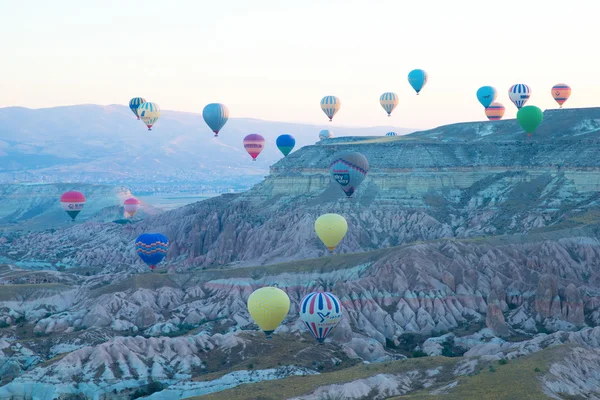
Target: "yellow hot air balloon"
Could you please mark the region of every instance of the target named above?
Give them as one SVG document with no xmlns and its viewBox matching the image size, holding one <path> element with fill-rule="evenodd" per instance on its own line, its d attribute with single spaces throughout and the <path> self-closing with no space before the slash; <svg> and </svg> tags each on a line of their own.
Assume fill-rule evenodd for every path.
<svg viewBox="0 0 600 400">
<path fill-rule="evenodd" d="M 315 230 L 318 236 L 327 248 L 332 252 L 346 235 L 348 227 L 346 220 L 344 217 L 338 214 L 323 214 L 315 222 Z"/>
<path fill-rule="evenodd" d="M 261 330 L 263 330 L 269 339 L 274 330 L 278 327 L 288 314 L 290 306 L 290 300 L 287 294 L 281 289 L 273 287 L 264 287 L 254 291 L 248 298 L 248 309 L 251 316 Z"/>
</svg>

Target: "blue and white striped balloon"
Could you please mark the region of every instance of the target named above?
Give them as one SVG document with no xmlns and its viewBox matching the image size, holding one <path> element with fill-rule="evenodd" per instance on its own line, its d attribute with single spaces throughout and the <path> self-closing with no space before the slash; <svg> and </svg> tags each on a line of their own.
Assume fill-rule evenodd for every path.
<svg viewBox="0 0 600 400">
<path fill-rule="evenodd" d="M 129 105 L 130 109 L 134 114 L 137 118 L 139 121 L 140 117 L 138 115 L 138 109 L 141 104 L 145 103 L 145 99 L 144 99 L 140 97 L 135 97 L 130 100 Z"/>
<path fill-rule="evenodd" d="M 380 103 L 381 105 L 387 113 L 389 118 L 390 117 L 392 112 L 396 107 L 398 104 L 398 95 L 392 92 L 386 92 L 380 96 Z"/>
<path fill-rule="evenodd" d="M 313 292 L 305 296 L 300 303 L 299 315 L 301 319 L 312 334 L 319 343 L 323 343 L 329 334 L 330 335 L 343 317 L 341 303 L 337 297 L 328 292 Z"/>
<path fill-rule="evenodd" d="M 325 114 L 329 117 L 329 121 L 331 122 L 334 116 L 339 110 L 341 106 L 341 102 L 339 98 L 335 96 L 326 96 L 322 98 L 320 104 L 321 108 Z"/>
<path fill-rule="evenodd" d="M 386 136 L 396 136 L 398 135 L 394 132 L 390 132 L 386 133 Z"/>
<path fill-rule="evenodd" d="M 219 103 L 211 103 L 204 107 L 203 112 L 203 117 L 206 123 L 215 134 L 214 137 L 218 137 L 219 132 L 227 122 L 229 117 L 229 112 L 228 108 L 224 105 Z"/>
<path fill-rule="evenodd" d="M 160 116 L 160 108 L 157 103 L 149 102 L 145 102 L 138 107 L 138 115 L 142 121 L 146 124 L 150 131 L 152 127 L 156 122 Z"/>
<path fill-rule="evenodd" d="M 522 108 L 527 102 L 531 95 L 531 90 L 529 86 L 524 84 L 516 84 L 510 87 L 508 92 L 510 100 L 513 102 L 518 109 Z"/>
</svg>

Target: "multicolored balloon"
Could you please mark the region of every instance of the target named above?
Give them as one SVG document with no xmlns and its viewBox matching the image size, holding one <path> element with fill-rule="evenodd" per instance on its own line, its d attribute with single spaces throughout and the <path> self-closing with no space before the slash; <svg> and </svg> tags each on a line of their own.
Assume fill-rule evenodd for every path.
<svg viewBox="0 0 600 400">
<path fill-rule="evenodd" d="M 560 108 L 562 108 L 563 104 L 567 101 L 571 94 L 571 88 L 569 85 L 562 83 L 558 84 L 557 84 L 552 87 L 552 95 L 555 101 L 559 104 Z"/>
<path fill-rule="evenodd" d="M 243 141 L 244 147 L 253 159 L 253 161 L 256 161 L 257 156 L 261 153 L 264 148 L 265 143 L 265 139 L 261 135 L 257 134 L 250 134 L 245 137 Z"/>
<path fill-rule="evenodd" d="M 149 132 L 160 116 L 160 108 L 157 103 L 149 102 L 145 102 L 139 106 L 138 111 L 139 118 L 147 125 Z"/>
<path fill-rule="evenodd" d="M 510 100 L 514 103 L 517 108 L 519 109 L 524 106 L 526 102 L 527 102 L 531 95 L 531 90 L 528 85 L 522 84 L 516 84 L 511 86 L 508 92 Z"/>
<path fill-rule="evenodd" d="M 83 208 L 86 201 L 85 197 L 82 192 L 76 191 L 69 191 L 64 193 L 60 198 L 61 206 L 72 219 L 74 221 L 77 216 Z"/>
<path fill-rule="evenodd" d="M 490 106 L 485 109 L 485 113 L 487 117 L 490 121 L 496 121 L 502 119 L 503 116 L 505 112 L 505 108 L 501 103 L 497 102 L 493 102 Z"/>
<path fill-rule="evenodd" d="M 138 199 L 131 197 L 133 198 L 129 198 L 124 201 L 124 209 L 125 213 L 130 217 L 133 217 L 139 208 L 140 206 L 140 202 Z"/>
<path fill-rule="evenodd" d="M 386 136 L 396 136 L 398 135 L 394 132 L 390 132 L 386 133 Z"/>
<path fill-rule="evenodd" d="M 269 340 L 273 332 L 281 323 L 288 314 L 290 306 L 290 300 L 287 294 L 281 289 L 273 287 L 264 287 L 254 291 L 248 298 L 247 306 L 250 315 L 259 327 L 266 335 Z"/>
<path fill-rule="evenodd" d="M 341 106 L 341 102 L 339 98 L 335 96 L 326 96 L 322 98 L 320 104 L 321 108 L 327 116 L 330 122 L 334 116 L 339 110 Z"/>
<path fill-rule="evenodd" d="M 334 156 L 334 160 L 330 165 L 330 174 L 334 181 L 338 183 L 344 192 L 350 198 L 365 178 L 368 172 L 369 166 L 367 158 L 362 154 L 358 152 L 348 151 L 343 151 Z"/>
<path fill-rule="evenodd" d="M 319 138 L 320 140 L 329 139 L 334 137 L 333 133 L 329 130 L 321 130 L 319 133 Z"/>
<path fill-rule="evenodd" d="M 411 71 L 408 75 L 408 79 L 409 83 L 416 92 L 418 96 L 420 92 L 426 84 L 428 80 L 428 74 L 424 70 L 420 69 L 416 69 Z"/>
<path fill-rule="evenodd" d="M 277 146 L 284 156 L 286 156 L 292 151 L 295 146 L 296 141 L 295 140 L 293 136 L 288 134 L 284 134 L 279 136 L 276 140 L 276 144 Z"/>
<path fill-rule="evenodd" d="M 317 235 L 323 243 L 329 250 L 332 253 L 347 233 L 348 227 L 346 219 L 342 215 L 329 213 L 330 214 L 325 214 L 316 219 L 314 228 Z"/>
<path fill-rule="evenodd" d="M 229 112 L 228 108 L 224 105 L 219 103 L 211 103 L 204 107 L 202 115 L 205 122 L 215 134 L 214 137 L 218 137 L 219 132 L 227 122 L 229 117 Z"/>
<path fill-rule="evenodd" d="M 522 107 L 517 113 L 517 120 L 522 129 L 530 136 L 537 128 L 541 123 L 543 119 L 543 113 L 541 109 L 535 106 L 531 106 Z"/>
<path fill-rule="evenodd" d="M 398 95 L 392 92 L 386 92 L 380 96 L 380 103 L 383 109 L 387 112 L 389 118 L 390 116 L 391 118 L 391 114 L 398 104 Z"/>
<path fill-rule="evenodd" d="M 495 88 L 490 86 L 483 86 L 478 89 L 476 94 L 478 100 L 484 108 L 488 108 L 497 98 L 497 92 Z"/>
<path fill-rule="evenodd" d="M 169 244 L 167 237 L 159 233 L 145 233 L 136 238 L 135 248 L 138 255 L 150 268 L 151 270 L 155 269 L 157 264 L 161 262 L 166 256 Z"/>
<path fill-rule="evenodd" d="M 337 297 L 328 292 L 312 292 L 305 296 L 300 302 L 299 315 L 302 320 L 318 342 L 322 344 L 325 340 L 334 330 L 339 323 L 343 316 L 341 303 Z"/>
<path fill-rule="evenodd" d="M 139 121 L 140 119 L 140 118 L 138 114 L 138 109 L 140 105 L 146 102 L 144 98 L 138 97 L 137 97 L 130 99 L 129 106 L 131 110 L 137 118 Z"/>
</svg>

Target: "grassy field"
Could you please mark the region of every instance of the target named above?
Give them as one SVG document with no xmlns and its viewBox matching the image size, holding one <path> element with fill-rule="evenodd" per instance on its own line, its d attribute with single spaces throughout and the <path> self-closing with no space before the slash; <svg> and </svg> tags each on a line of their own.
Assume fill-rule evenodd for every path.
<svg viewBox="0 0 600 400">
<path fill-rule="evenodd" d="M 439 366 L 450 366 L 449 371 L 459 358 L 431 357 L 404 360 L 372 364 L 362 364 L 341 370 L 309 376 L 297 376 L 275 381 L 268 381 L 251 384 L 245 384 L 232 389 L 189 399 L 220 400 L 245 400 L 249 399 L 262 400 L 281 400 L 313 392 L 319 387 L 325 385 L 348 382 L 382 373 L 397 374 L 414 370 L 425 370 L 435 368 Z"/>
<path fill-rule="evenodd" d="M 497 362 L 493 362 L 490 368 L 482 370 L 479 374 L 460 378 L 457 386 L 451 389 L 442 397 L 446 400 L 478 400 L 482 399 L 491 400 L 545 400 L 551 398 L 543 393 L 539 379 L 547 371 L 551 363 L 560 359 L 571 346 L 566 345 L 547 349 L 529 356 L 509 361 L 504 366 Z M 395 400 L 430 400 L 439 399 L 440 395 L 430 395 L 431 389 L 413 394 L 391 398 Z"/>
<path fill-rule="evenodd" d="M 431 395 L 432 391 L 457 380 L 451 373 L 455 365 L 465 358 L 426 357 L 372 364 L 362 364 L 341 370 L 310 376 L 297 376 L 274 381 L 267 381 L 241 385 L 235 388 L 198 397 L 192 397 L 187 400 L 243 400 L 247 399 L 264 400 L 280 400 L 313 393 L 319 386 L 344 383 L 380 374 L 399 374 L 416 370 L 423 371 L 443 366 L 442 374 L 437 378 L 439 383 L 430 388 L 411 394 L 392 398 L 396 400 L 432 400 L 442 398 L 448 400 L 535 400 L 550 399 L 542 391 L 539 379 L 547 371 L 551 362 L 561 359 L 570 346 L 566 345 L 547 349 L 529 356 L 509 361 L 505 365 L 497 361 L 489 362 L 481 361 L 475 373 L 458 378 L 458 385 L 443 395 Z"/>
<path fill-rule="evenodd" d="M 10 301 L 17 300 L 18 297 L 26 298 L 32 295 L 36 292 L 43 291 L 54 291 L 59 292 L 71 289 L 70 286 L 59 283 L 45 283 L 41 284 L 18 284 L 0 285 L 0 301 Z"/>
</svg>

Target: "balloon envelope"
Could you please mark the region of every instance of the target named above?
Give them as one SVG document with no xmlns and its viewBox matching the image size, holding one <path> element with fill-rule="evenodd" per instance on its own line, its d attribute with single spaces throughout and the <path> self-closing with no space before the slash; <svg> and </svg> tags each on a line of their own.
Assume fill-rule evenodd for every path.
<svg viewBox="0 0 600 400">
<path fill-rule="evenodd" d="M 140 206 L 140 201 L 135 198 L 129 198 L 124 201 L 124 211 L 131 217 L 133 217 L 139 208 Z"/>
<path fill-rule="evenodd" d="M 527 102 L 531 95 L 531 90 L 528 85 L 522 84 L 516 84 L 510 87 L 508 94 L 510 99 L 515 105 L 519 109 L 524 106 L 526 102 Z"/>
<path fill-rule="evenodd" d="M 257 134 L 250 134 L 245 137 L 243 141 L 244 147 L 253 159 L 255 162 L 257 156 L 261 153 L 264 148 L 265 140 L 261 135 Z"/>
<path fill-rule="evenodd" d="M 483 106 L 485 108 L 489 107 L 497 98 L 497 93 L 496 89 L 490 86 L 483 86 L 478 89 L 476 94 L 478 100 Z"/>
<path fill-rule="evenodd" d="M 337 182 L 348 197 L 351 197 L 362 182 L 366 176 L 369 168 L 369 164 L 367 158 L 361 153 L 350 151 L 343 151 L 334 156 L 334 160 L 330 165 L 330 173 L 333 180 Z"/>
<path fill-rule="evenodd" d="M 424 70 L 420 69 L 416 69 L 411 71 L 408 75 L 408 79 L 409 83 L 418 95 L 423 88 L 427 82 L 428 78 L 427 74 Z"/>
<path fill-rule="evenodd" d="M 526 133 L 530 135 L 534 132 L 541 123 L 543 119 L 543 114 L 542 110 L 535 106 L 530 106 L 521 107 L 517 113 L 517 120 L 519 124 Z"/>
<path fill-rule="evenodd" d="M 312 292 L 305 296 L 300 302 L 299 315 L 301 319 L 317 341 L 321 343 L 325 340 L 327 336 L 331 334 L 342 318 L 342 308 L 341 303 L 337 297 L 328 292 Z"/>
<path fill-rule="evenodd" d="M 60 199 L 62 207 L 72 219 L 74 221 L 76 217 L 80 212 L 83 208 L 86 201 L 86 199 L 83 193 L 76 191 L 70 191 L 63 193 Z"/>
<path fill-rule="evenodd" d="M 554 85 L 552 89 L 552 95 L 555 101 L 559 104 L 560 108 L 562 108 L 562 105 L 567 101 L 570 96 L 571 92 L 571 89 L 569 85 L 562 83 L 560 84 Z"/>
<path fill-rule="evenodd" d="M 332 138 L 334 137 L 332 132 L 329 130 L 321 130 L 319 133 L 319 139 L 322 140 Z"/>
<path fill-rule="evenodd" d="M 276 140 L 276 144 L 277 146 L 284 156 L 287 156 L 293 149 L 295 145 L 295 140 L 293 136 L 288 134 L 284 134 L 279 136 Z"/>
<path fill-rule="evenodd" d="M 383 109 L 387 112 L 388 116 L 391 116 L 392 111 L 395 109 L 398 104 L 398 95 L 392 92 L 386 92 L 380 96 L 380 103 Z"/>
<path fill-rule="evenodd" d="M 316 219 L 315 224 L 315 231 L 317 235 L 326 247 L 332 252 L 346 235 L 348 227 L 346 219 L 342 216 L 338 214 L 328 213 L 330 214 L 325 214 Z"/>
<path fill-rule="evenodd" d="M 167 237 L 159 233 L 144 233 L 136 238 L 135 248 L 138 255 L 153 271 L 156 267 L 156 265 L 162 261 L 166 256 L 169 244 Z"/>
<path fill-rule="evenodd" d="M 247 304 L 250 315 L 259 327 L 269 338 L 273 331 L 278 327 L 288 314 L 290 306 L 290 300 L 287 294 L 281 289 L 273 287 L 264 287 L 254 291 L 249 297 Z"/>
<path fill-rule="evenodd" d="M 494 121 L 500 120 L 503 116 L 505 112 L 505 108 L 502 104 L 497 102 L 493 102 L 490 106 L 485 109 L 485 113 L 489 120 Z"/>
<path fill-rule="evenodd" d="M 219 132 L 227 122 L 229 117 L 229 112 L 228 108 L 224 105 L 219 103 L 212 103 L 205 106 L 202 114 L 203 118 L 206 123 L 215 134 L 215 137 L 217 137 Z"/>
<path fill-rule="evenodd" d="M 139 106 L 138 110 L 138 114 L 140 118 L 147 126 L 150 131 L 152 127 L 160 116 L 160 108 L 157 103 L 149 102 L 145 102 Z"/>
<path fill-rule="evenodd" d="M 322 98 L 320 104 L 321 108 L 325 114 L 329 117 L 330 123 L 334 116 L 339 110 L 341 106 L 341 102 L 339 98 L 335 96 L 326 96 Z"/>
<path fill-rule="evenodd" d="M 386 133 L 386 136 L 396 136 L 398 135 L 394 132 L 390 132 Z"/>
<path fill-rule="evenodd" d="M 129 105 L 130 109 L 134 114 L 137 118 L 139 120 L 140 118 L 138 114 L 138 109 L 141 104 L 145 103 L 145 99 L 144 99 L 140 97 L 135 97 L 130 100 Z"/>
</svg>

